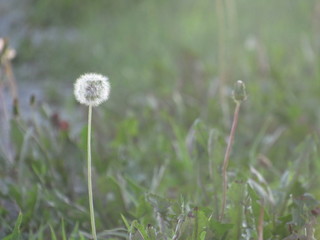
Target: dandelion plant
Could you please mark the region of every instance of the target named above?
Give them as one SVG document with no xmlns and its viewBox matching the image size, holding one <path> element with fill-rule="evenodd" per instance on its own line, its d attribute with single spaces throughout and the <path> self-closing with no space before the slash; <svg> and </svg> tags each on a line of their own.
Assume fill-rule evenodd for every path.
<svg viewBox="0 0 320 240">
<path fill-rule="evenodd" d="M 87 146 L 87 166 L 88 174 L 87 172 L 88 182 L 88 191 L 89 203 L 91 226 L 93 239 L 97 240 L 94 212 L 93 199 L 91 169 L 91 132 L 92 112 L 92 108 L 97 106 L 108 99 L 110 90 L 110 84 L 107 77 L 99 74 L 93 73 L 88 73 L 79 77 L 76 81 L 74 85 L 74 94 L 77 101 L 89 107 L 88 112 L 88 123 Z"/>
<path fill-rule="evenodd" d="M 246 92 L 244 83 L 240 80 L 238 80 L 235 85 L 235 87 L 233 93 L 233 98 L 236 104 L 233 121 L 230 134 L 228 141 L 224 159 L 223 163 L 222 172 L 223 184 L 222 189 L 223 187 L 222 198 L 222 204 L 220 217 L 221 221 L 224 217 L 224 213 L 226 204 L 226 200 L 227 184 L 228 184 L 227 179 L 227 169 L 233 141 L 235 135 L 235 131 L 237 127 L 239 112 L 241 103 L 246 99 Z"/>
</svg>

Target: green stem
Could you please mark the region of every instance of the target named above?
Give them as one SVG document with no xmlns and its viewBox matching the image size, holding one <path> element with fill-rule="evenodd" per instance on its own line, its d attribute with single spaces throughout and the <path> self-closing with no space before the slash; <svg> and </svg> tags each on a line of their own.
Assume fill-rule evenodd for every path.
<svg viewBox="0 0 320 240">
<path fill-rule="evenodd" d="M 93 201 L 92 184 L 92 180 L 91 171 L 92 173 L 91 166 L 91 132 L 92 112 L 92 107 L 93 106 L 89 105 L 88 118 L 88 128 L 87 147 L 87 151 L 88 167 L 87 165 L 88 173 L 88 189 L 89 199 L 90 217 L 91 221 L 92 235 L 94 240 L 97 240 L 96 230 L 95 223 L 94 210 Z"/>
</svg>

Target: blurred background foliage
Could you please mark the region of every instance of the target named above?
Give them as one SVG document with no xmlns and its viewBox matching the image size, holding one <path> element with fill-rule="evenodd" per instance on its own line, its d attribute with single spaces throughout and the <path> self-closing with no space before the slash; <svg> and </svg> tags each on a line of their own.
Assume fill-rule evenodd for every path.
<svg viewBox="0 0 320 240">
<path fill-rule="evenodd" d="M 196 214 L 195 206 L 200 207 L 199 214 L 209 217 L 211 213 L 217 220 L 221 195 L 221 166 L 232 117 L 234 104 L 230 96 L 234 82 L 241 78 L 246 84 L 249 97 L 242 107 L 229 168 L 230 187 L 228 197 L 227 223 L 221 223 L 216 220 L 207 223 L 214 235 L 207 234 L 207 239 L 241 239 L 257 239 L 256 223 L 259 216 L 259 204 L 254 205 L 255 200 L 266 199 L 265 239 L 299 239 L 312 219 L 319 215 L 319 133 L 320 111 L 319 107 L 320 85 L 320 3 L 316 0 L 302 1 L 298 0 L 266 1 L 242 0 L 233 1 L 205 0 L 124 0 L 90 1 L 59 0 L 53 1 L 31 0 L 22 2 L 1 0 L 0 8 L 12 10 L 12 15 L 21 15 L 16 22 L 10 22 L 10 10 L 3 15 L 1 37 L 8 37 L 9 45 L 16 49 L 16 57 L 11 61 L 19 94 L 19 102 L 14 103 L 6 83 L 10 81 L 7 65 L 2 61 L 0 90 L 5 103 L 1 109 L 1 125 L 0 216 L 0 238 L 12 233 L 19 211 L 23 214 L 21 225 L 22 239 L 52 239 L 63 239 L 64 233 L 72 239 L 83 239 L 89 231 L 85 170 L 86 108 L 77 104 L 73 97 L 73 83 L 78 76 L 86 72 L 97 72 L 109 76 L 112 88 L 109 101 L 94 110 L 94 192 L 98 229 L 106 239 L 124 239 L 125 233 L 123 215 L 128 221 L 139 220 L 143 227 L 149 224 L 156 227 L 159 221 L 153 214 L 161 212 L 166 218 L 169 235 L 173 236 L 178 216 L 189 217 L 188 210 Z M 246 217 L 246 226 L 238 221 Z M 139 223 L 133 223 L 134 229 L 140 229 Z M 175 239 L 188 239 L 185 235 Z M 320 235 L 318 227 L 315 234 Z"/>
</svg>

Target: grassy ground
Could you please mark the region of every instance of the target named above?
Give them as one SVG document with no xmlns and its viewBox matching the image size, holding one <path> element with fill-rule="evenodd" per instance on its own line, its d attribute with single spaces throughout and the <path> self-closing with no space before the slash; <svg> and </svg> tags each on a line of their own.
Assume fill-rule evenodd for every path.
<svg viewBox="0 0 320 240">
<path fill-rule="evenodd" d="M 12 66 L 17 69 L 17 81 L 27 85 L 29 79 L 24 78 L 21 66 L 28 63 L 32 70 L 34 79 L 38 79 L 43 98 L 38 98 L 18 114 L 9 114 L 9 138 L 1 137 L 2 145 L 0 159 L 0 239 L 89 239 L 90 227 L 86 179 L 86 108 L 77 104 L 73 97 L 73 82 L 81 73 L 93 71 L 108 75 L 112 86 L 110 100 L 93 111 L 93 166 L 94 198 L 99 239 L 259 239 L 259 226 L 263 228 L 263 239 L 320 239 L 319 217 L 320 213 L 320 150 L 319 133 L 320 111 L 318 104 L 320 93 L 320 33 L 319 28 L 320 14 L 318 1 L 282 0 L 256 1 L 252 0 L 224 1 L 220 6 L 218 0 L 136 1 L 100 1 L 79 5 L 72 1 L 56 1 L 50 4 L 45 1 L 30 0 L 34 6 L 27 9 L 27 22 L 31 35 L 23 39 L 17 49 L 18 56 Z M 242 104 L 228 170 L 229 182 L 225 219 L 219 219 L 222 195 L 222 164 L 229 134 L 235 105 L 231 97 L 232 85 L 241 78 L 247 86 L 248 99 Z M 36 32 L 53 34 L 37 42 L 33 36 Z M 226 3 L 233 3 L 237 5 L 226 8 Z M 7 78 L 2 70 L 2 82 Z M 44 78 L 47 88 L 42 83 Z"/>
</svg>

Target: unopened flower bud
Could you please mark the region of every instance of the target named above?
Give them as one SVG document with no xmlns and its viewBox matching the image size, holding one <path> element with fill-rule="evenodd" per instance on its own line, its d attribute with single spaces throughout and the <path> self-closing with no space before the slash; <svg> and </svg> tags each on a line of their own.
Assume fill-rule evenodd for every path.
<svg viewBox="0 0 320 240">
<path fill-rule="evenodd" d="M 29 102 L 30 106 L 34 106 L 36 101 L 35 95 L 33 93 L 30 97 Z"/>
<path fill-rule="evenodd" d="M 233 92 L 233 98 L 235 102 L 241 102 L 245 100 L 246 100 L 247 97 L 245 85 L 243 82 L 244 81 L 238 80 L 235 85 Z"/>
<path fill-rule="evenodd" d="M 12 111 L 13 109 L 13 115 L 14 117 L 18 117 L 20 115 L 19 112 L 20 114 L 19 107 L 19 102 L 17 98 L 16 97 L 13 101 L 13 106 Z"/>
</svg>

